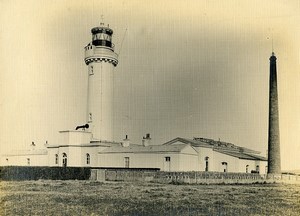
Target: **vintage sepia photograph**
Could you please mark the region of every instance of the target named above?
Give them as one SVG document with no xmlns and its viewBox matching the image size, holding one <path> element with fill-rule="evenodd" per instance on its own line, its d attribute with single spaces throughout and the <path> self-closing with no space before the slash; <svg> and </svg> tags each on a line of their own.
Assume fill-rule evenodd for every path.
<svg viewBox="0 0 300 216">
<path fill-rule="evenodd" d="M 74 0 L 0 0 L 0 215 L 173 215 L 300 215 L 300 0 L 254 0 L 250 1 L 228 0 Z"/>
</svg>

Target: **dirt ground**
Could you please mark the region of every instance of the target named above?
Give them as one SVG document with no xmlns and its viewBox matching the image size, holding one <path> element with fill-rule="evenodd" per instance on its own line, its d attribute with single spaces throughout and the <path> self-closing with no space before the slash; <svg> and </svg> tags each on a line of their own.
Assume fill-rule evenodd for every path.
<svg viewBox="0 0 300 216">
<path fill-rule="evenodd" d="M 4 182 L 0 182 L 0 215 L 173 215 L 286 215 L 300 215 L 300 185 L 266 184 L 240 185 L 170 185 L 151 183 L 137 183 L 115 182 L 102 183 L 87 181 L 60 181 L 40 180 L 38 181 Z"/>
</svg>

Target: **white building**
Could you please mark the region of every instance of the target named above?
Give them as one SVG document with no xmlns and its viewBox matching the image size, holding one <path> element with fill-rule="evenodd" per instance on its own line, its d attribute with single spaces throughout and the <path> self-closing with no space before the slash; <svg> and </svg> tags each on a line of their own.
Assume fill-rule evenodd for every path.
<svg viewBox="0 0 300 216">
<path fill-rule="evenodd" d="M 267 168 L 267 159 L 259 155 L 258 152 L 231 144 L 210 139 L 200 138 L 189 139 L 183 138 L 176 138 L 162 145 L 152 145 L 150 135 L 147 135 L 142 141 L 143 144 L 131 144 L 129 138 L 120 143 L 103 141 L 90 141 L 87 139 L 91 136 L 90 132 L 78 131 L 70 131 L 67 133 L 63 131 L 64 135 L 68 135 L 64 144 L 60 145 L 52 145 L 46 144 L 46 149 L 32 149 L 25 151 L 16 152 L 2 157 L 2 165 L 11 166 L 11 165 L 22 166 L 54 166 L 61 167 L 68 166 L 73 167 L 128 168 L 155 168 L 164 171 L 200 171 L 223 172 L 234 172 L 245 173 L 258 172 L 265 175 Z"/>
<path fill-rule="evenodd" d="M 103 167 L 142 168 L 157 168 L 163 171 L 203 171 L 226 172 L 238 172 L 245 173 L 258 172 L 262 174 L 266 173 L 267 163 L 267 159 L 258 155 L 259 152 L 237 146 L 230 143 L 219 142 L 210 139 L 198 138 L 191 139 L 181 138 L 176 138 L 162 145 L 137 145 L 133 144 L 124 146 L 125 145 L 117 145 L 106 149 L 98 153 L 98 166 Z"/>
<path fill-rule="evenodd" d="M 117 168 L 155 168 L 165 171 L 202 171 L 235 172 L 249 173 L 254 171 L 264 174 L 266 170 L 267 163 L 267 159 L 258 155 L 259 152 L 236 146 L 230 143 L 219 142 L 210 139 L 198 138 L 191 139 L 179 138 L 174 139 L 162 145 L 153 145 L 149 134 L 144 137 L 140 145 L 130 143 L 130 141 L 127 137 L 123 142 L 113 142 L 113 129 L 112 125 L 113 107 L 112 99 L 113 95 L 113 72 L 114 68 L 118 63 L 118 57 L 114 50 L 114 46 L 112 43 L 113 30 L 101 24 L 100 26 L 92 29 L 92 41 L 85 48 L 85 62 L 88 67 L 88 81 L 86 121 L 87 124 L 75 128 L 81 130 L 72 130 L 60 131 L 62 138 L 62 143 L 58 144 L 51 144 L 45 143 L 45 149 L 36 149 L 33 142 L 30 150 L 15 152 L 2 156 L 1 161 L 1 166 L 54 166 Z"/>
</svg>

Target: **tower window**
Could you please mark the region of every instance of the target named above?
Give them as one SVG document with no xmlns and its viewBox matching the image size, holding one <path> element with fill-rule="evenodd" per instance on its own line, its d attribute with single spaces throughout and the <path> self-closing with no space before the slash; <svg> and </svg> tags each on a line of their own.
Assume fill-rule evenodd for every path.
<svg viewBox="0 0 300 216">
<path fill-rule="evenodd" d="M 89 166 L 90 162 L 90 154 L 87 153 L 86 156 L 86 164 L 88 164 Z"/>
<path fill-rule="evenodd" d="M 93 65 L 91 65 L 90 68 L 89 75 L 94 75 L 93 69 Z"/>
<path fill-rule="evenodd" d="M 246 165 L 246 173 L 249 173 L 249 165 Z"/>
<path fill-rule="evenodd" d="M 89 113 L 89 121 L 87 122 L 92 122 L 92 113 Z"/>
<path fill-rule="evenodd" d="M 30 158 L 27 158 L 27 165 L 30 165 Z"/>
<path fill-rule="evenodd" d="M 171 158 L 169 157 L 165 157 L 165 161 L 168 162 L 172 161 L 171 160 Z"/>
</svg>

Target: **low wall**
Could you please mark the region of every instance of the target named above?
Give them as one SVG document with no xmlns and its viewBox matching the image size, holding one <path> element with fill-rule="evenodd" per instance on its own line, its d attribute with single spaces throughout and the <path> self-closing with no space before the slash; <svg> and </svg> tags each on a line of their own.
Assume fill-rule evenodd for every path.
<svg viewBox="0 0 300 216">
<path fill-rule="evenodd" d="M 300 182 L 300 177 L 299 175 L 289 174 L 268 174 L 263 176 L 266 180 L 268 182 L 286 183 L 295 184 L 299 184 Z"/>
<path fill-rule="evenodd" d="M 3 180 L 36 180 L 40 179 L 61 180 L 76 180 L 74 179 L 81 180 L 87 180 L 90 178 L 91 170 L 90 168 L 70 167 L 36 167 L 14 166 L 6 166 L 4 167 L 0 167 L 0 179 Z"/>
<path fill-rule="evenodd" d="M 4 167 L 0 167 L 0 180 L 36 180 L 40 179 L 61 180 L 79 180 L 108 181 L 126 181 L 135 182 L 139 181 L 144 182 L 170 183 L 177 184 L 234 184 L 239 184 L 262 183 L 266 182 L 269 183 L 300 183 L 300 176 L 296 175 L 287 174 L 271 175 L 273 174 L 261 175 L 253 173 L 232 173 L 210 172 L 163 172 L 156 169 L 124 169 L 110 168 L 68 167 L 35 167 L 13 166 L 6 166 Z"/>
<path fill-rule="evenodd" d="M 156 182 L 180 184 L 180 183 L 193 184 L 224 184 L 222 183 L 231 184 L 237 184 L 235 183 L 247 184 L 257 182 L 263 182 L 264 178 L 258 174 L 246 173 L 234 173 L 212 172 L 177 172 L 171 173 L 165 172 L 161 172 L 155 176 L 154 181 Z"/>
<path fill-rule="evenodd" d="M 150 171 L 145 171 L 123 170 L 95 169 L 91 169 L 91 180 L 98 181 L 129 181 L 134 182 L 138 181 L 149 182 L 163 183 L 184 184 L 241 184 L 264 183 L 300 183 L 300 176 L 292 175 L 262 175 L 255 173 L 234 173 L 212 172 L 172 172 Z"/>
<path fill-rule="evenodd" d="M 120 169 L 92 169 L 91 172 L 91 180 L 102 181 L 152 181 L 158 170 L 150 170 L 144 169 L 138 170 L 134 170 L 126 169 L 128 170 Z"/>
</svg>

